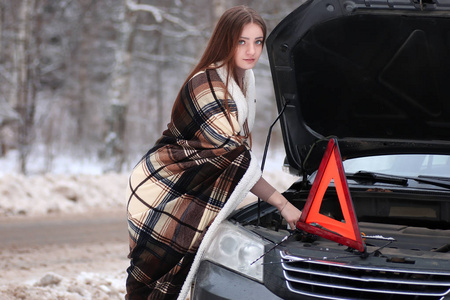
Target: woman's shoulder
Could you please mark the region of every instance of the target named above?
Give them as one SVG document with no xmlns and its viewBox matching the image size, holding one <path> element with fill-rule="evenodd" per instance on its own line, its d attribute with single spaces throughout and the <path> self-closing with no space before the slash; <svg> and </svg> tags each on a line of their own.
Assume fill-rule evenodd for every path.
<svg viewBox="0 0 450 300">
<path fill-rule="evenodd" d="M 218 74 L 216 69 L 206 69 L 201 71 L 200 71 L 193 75 L 188 82 L 189 82 L 194 85 L 212 84 L 215 88 L 216 86 L 225 88 L 225 85 Z"/>
</svg>

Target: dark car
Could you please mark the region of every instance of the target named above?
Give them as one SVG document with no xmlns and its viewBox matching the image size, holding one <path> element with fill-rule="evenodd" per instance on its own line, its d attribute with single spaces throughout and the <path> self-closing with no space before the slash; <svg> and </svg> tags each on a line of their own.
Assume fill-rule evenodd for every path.
<svg viewBox="0 0 450 300">
<path fill-rule="evenodd" d="M 265 203 L 255 203 L 236 211 L 221 227 L 203 259 L 192 292 L 192 299 L 450 299 L 450 2 L 437 0 L 418 1 L 414 0 L 312 0 L 303 4 L 284 19 L 267 38 L 267 46 L 286 153 L 285 168 L 300 178 L 283 194 L 298 208 L 305 209 L 330 140 L 335 141 L 343 161 L 342 173 L 351 198 L 349 207 L 343 208 L 335 180 L 331 181 L 322 197 L 318 214 L 342 223 L 349 211 L 356 221 L 357 236 L 364 248 L 353 247 L 317 233 L 287 228 L 276 209 Z M 342 233 L 337 229 L 310 223 L 339 237 Z"/>
</svg>

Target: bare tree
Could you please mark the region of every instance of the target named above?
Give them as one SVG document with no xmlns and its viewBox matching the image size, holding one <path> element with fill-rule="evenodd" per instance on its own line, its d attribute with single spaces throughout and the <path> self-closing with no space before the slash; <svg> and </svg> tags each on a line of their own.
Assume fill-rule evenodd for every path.
<svg viewBox="0 0 450 300">
<path fill-rule="evenodd" d="M 108 120 L 109 125 L 105 143 L 105 154 L 111 158 L 112 166 L 108 167 L 116 171 L 121 171 L 125 161 L 125 147 L 126 115 L 128 108 L 130 93 L 129 94 L 131 76 L 130 75 L 130 67 L 131 67 L 134 39 L 136 32 L 136 21 L 137 17 L 134 11 L 139 4 L 126 0 L 120 8 L 116 19 L 118 31 L 117 45 L 115 49 L 115 62 L 111 77 L 111 85 L 109 91 L 109 105 L 110 114 Z"/>
<path fill-rule="evenodd" d="M 152 132 L 162 133 L 167 107 L 164 100 L 167 96 L 164 87 L 167 87 L 166 69 L 169 63 L 178 60 L 192 62 L 192 58 L 181 57 L 167 49 L 167 45 L 173 43 L 173 39 L 186 38 L 190 36 L 201 36 L 201 30 L 188 22 L 181 16 L 182 9 L 172 11 L 163 5 L 168 3 L 160 2 L 161 6 L 140 3 L 132 0 L 125 0 L 127 11 L 121 10 L 118 20 L 120 30 L 117 41 L 114 70 L 111 75 L 110 102 L 110 110 L 109 129 L 106 141 L 106 153 L 114 160 L 113 170 L 120 171 L 125 161 L 127 144 L 127 123 L 124 117 L 128 111 L 130 103 L 130 95 L 129 90 L 132 77 L 130 72 L 132 57 L 151 63 L 153 71 L 144 78 L 153 78 L 148 101 L 154 105 L 144 105 L 153 109 Z M 146 52 L 136 53 L 133 46 L 138 31 L 152 38 L 147 39 Z M 141 20 L 148 20 L 148 24 L 137 24 L 137 14 L 141 13 Z M 146 119 L 145 115 L 141 113 L 141 118 Z M 181 1 L 178 6 L 182 6 Z"/>
<path fill-rule="evenodd" d="M 31 171 L 51 171 L 56 165 L 52 162 L 62 155 L 77 159 L 96 160 L 103 164 L 104 169 L 119 171 L 127 164 L 131 165 L 149 148 L 160 135 L 170 118 L 170 110 L 182 83 L 203 52 L 217 20 L 226 9 L 239 4 L 248 4 L 261 13 L 267 22 L 269 31 L 298 4 L 297 0 L 276 1 L 266 0 L 257 1 L 245 0 L 69 0 L 0 0 L 0 157 L 8 151 L 17 150 L 19 170 L 25 173 Z M 271 89 L 271 81 L 267 58 L 264 53 L 256 69 L 259 120 L 273 119 L 276 110 Z M 254 128 L 255 144 L 263 141 L 267 124 L 258 121 Z M 47 165 L 31 169 L 29 160 L 36 157 L 42 158 Z"/>
<path fill-rule="evenodd" d="M 18 147 L 20 155 L 20 169 L 25 175 L 27 172 L 27 161 L 32 145 L 33 129 L 36 106 L 36 98 L 38 79 L 38 62 L 37 58 L 39 45 L 36 44 L 37 40 L 33 37 L 33 29 L 40 26 L 40 21 L 36 21 L 37 0 L 22 0 L 19 7 L 15 63 L 13 77 L 15 84 L 15 97 L 11 101 L 20 118 L 20 122 L 18 125 Z"/>
</svg>

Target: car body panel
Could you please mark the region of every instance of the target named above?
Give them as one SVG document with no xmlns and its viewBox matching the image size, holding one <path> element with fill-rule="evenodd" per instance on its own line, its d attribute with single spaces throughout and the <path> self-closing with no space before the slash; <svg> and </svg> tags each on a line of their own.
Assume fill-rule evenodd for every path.
<svg viewBox="0 0 450 300">
<path fill-rule="evenodd" d="M 196 276 L 195 295 L 193 299 L 206 299 L 210 300 L 229 299 L 266 300 L 278 300 L 282 299 L 273 293 L 260 283 L 252 280 L 243 276 L 238 276 L 233 272 L 208 261 L 203 261 Z"/>
</svg>

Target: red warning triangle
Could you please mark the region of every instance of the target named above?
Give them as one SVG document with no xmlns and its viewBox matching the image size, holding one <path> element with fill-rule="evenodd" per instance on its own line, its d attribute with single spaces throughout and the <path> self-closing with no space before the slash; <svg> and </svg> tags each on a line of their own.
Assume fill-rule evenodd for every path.
<svg viewBox="0 0 450 300">
<path fill-rule="evenodd" d="M 340 152 L 337 143 L 336 139 L 330 139 L 323 158 L 319 167 L 318 172 L 312 187 L 300 219 L 296 225 L 297 228 L 350 247 L 362 252 L 366 252 L 366 247 L 362 240 L 349 190 L 342 163 Z M 321 206 L 324 195 L 332 180 L 333 180 L 341 208 L 344 221 L 342 222 L 329 217 L 320 213 Z"/>
</svg>

